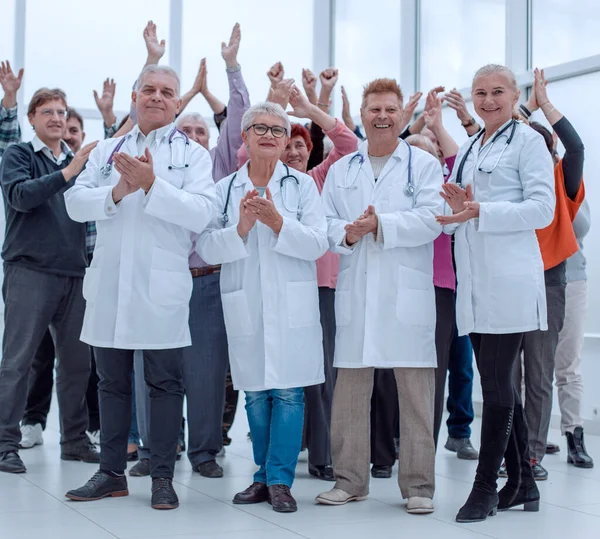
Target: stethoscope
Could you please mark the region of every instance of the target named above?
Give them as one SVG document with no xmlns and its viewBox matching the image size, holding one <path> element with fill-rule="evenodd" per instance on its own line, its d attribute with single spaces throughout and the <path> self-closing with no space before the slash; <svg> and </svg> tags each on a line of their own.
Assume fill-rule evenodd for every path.
<svg viewBox="0 0 600 539">
<path fill-rule="evenodd" d="M 511 142 L 514 136 L 517 124 L 517 120 L 513 120 L 495 134 L 489 144 L 487 149 L 481 159 L 476 162 L 477 171 L 490 174 L 495 170 L 507 148 Z M 494 144 L 509 128 L 511 128 L 511 132 L 506 141 L 505 145 L 495 163 L 490 170 L 485 170 L 483 167 L 483 163 L 488 156 Z M 486 129 L 482 129 L 475 137 L 471 143 L 467 151 L 460 162 L 457 172 L 456 179 L 456 184 L 463 189 L 462 178 L 463 170 L 468 157 L 477 141 L 482 137 Z"/>
<path fill-rule="evenodd" d="M 297 219 L 299 220 L 301 216 L 300 205 L 299 207 L 300 189 L 300 183 L 297 177 L 291 174 L 288 167 L 285 163 L 286 174 L 279 180 L 280 186 L 281 196 L 284 208 L 291 213 L 296 213 Z M 284 188 L 284 183 L 289 180 L 292 180 L 296 183 L 298 191 L 298 204 L 295 210 L 290 209 L 287 204 Z M 229 221 L 227 210 L 230 199 L 233 183 L 237 176 L 237 171 L 231 179 L 228 188 L 224 209 L 221 215 L 222 226 L 225 227 Z"/>
<path fill-rule="evenodd" d="M 171 159 L 171 163 L 168 167 L 169 170 L 175 170 L 187 168 L 189 165 L 187 161 L 190 142 L 188 135 L 175 127 L 170 134 L 168 140 Z M 105 165 L 100 170 L 103 177 L 108 178 L 112 172 L 114 157 L 116 153 L 118 153 L 123 145 L 132 135 L 130 134 L 123 137 L 112 151 Z M 180 139 L 184 140 L 183 164 L 179 165 L 175 164 L 174 160 L 173 141 L 178 133 L 183 136 Z"/>
<path fill-rule="evenodd" d="M 352 156 L 348 163 L 346 174 L 344 180 L 344 184 L 339 187 L 346 189 L 351 189 L 355 183 L 362 168 L 365 158 L 363 154 L 358 152 Z M 407 182 L 403 189 L 404 193 L 407 197 L 413 197 L 415 190 L 412 180 L 412 150 L 410 145 L 406 141 L 402 140 L 408 147 L 408 175 Z M 358 160 L 359 164 L 358 168 L 351 183 L 348 185 L 347 181 L 352 165 L 355 160 Z"/>
</svg>

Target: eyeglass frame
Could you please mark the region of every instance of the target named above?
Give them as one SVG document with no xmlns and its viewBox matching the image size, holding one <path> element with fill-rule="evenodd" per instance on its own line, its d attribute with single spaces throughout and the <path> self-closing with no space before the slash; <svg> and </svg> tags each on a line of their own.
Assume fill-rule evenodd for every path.
<svg viewBox="0 0 600 539">
<path fill-rule="evenodd" d="M 258 124 L 253 124 L 249 126 L 246 130 L 247 131 L 252 128 L 254 132 L 257 136 L 264 136 L 270 131 L 274 138 L 280 139 L 287 135 L 288 135 L 288 130 L 284 127 L 278 125 L 270 126 L 260 123 Z M 259 134 L 256 130 L 256 126 L 262 126 L 266 128 L 265 133 Z M 275 127 L 280 129 L 284 131 L 281 136 L 277 136 L 274 131 Z"/>
<path fill-rule="evenodd" d="M 56 110 L 52 109 L 46 109 L 41 109 L 40 111 L 40 115 L 50 118 L 54 116 L 55 114 L 60 118 L 65 120 L 68 116 L 68 111 L 65 109 L 60 109 Z"/>
</svg>

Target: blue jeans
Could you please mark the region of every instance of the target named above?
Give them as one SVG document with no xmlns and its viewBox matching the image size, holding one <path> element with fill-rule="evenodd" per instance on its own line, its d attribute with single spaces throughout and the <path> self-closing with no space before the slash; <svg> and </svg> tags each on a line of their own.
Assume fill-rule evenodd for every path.
<svg viewBox="0 0 600 539">
<path fill-rule="evenodd" d="M 268 486 L 279 484 L 291 487 L 294 481 L 296 465 L 301 448 L 304 417 L 304 395 L 303 388 L 292 388 L 290 389 L 276 389 L 252 392 L 246 392 L 246 408 L 252 439 L 254 458 L 255 462 L 259 469 L 254 476 L 254 481 L 264 483 Z"/>
<path fill-rule="evenodd" d="M 459 337 L 455 329 L 455 335 L 451 345 L 448 372 L 448 390 L 447 409 L 450 414 L 447 423 L 449 436 L 455 438 L 470 438 L 471 434 L 470 425 L 474 418 L 472 399 L 473 377 L 473 351 L 469 335 Z"/>
</svg>

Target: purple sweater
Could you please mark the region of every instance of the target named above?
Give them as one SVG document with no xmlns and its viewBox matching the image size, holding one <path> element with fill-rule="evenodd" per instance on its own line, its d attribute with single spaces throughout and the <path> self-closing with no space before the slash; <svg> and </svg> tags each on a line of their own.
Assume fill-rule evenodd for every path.
<svg viewBox="0 0 600 539">
<path fill-rule="evenodd" d="M 444 288 L 455 290 L 456 284 L 456 278 L 453 266 L 452 258 L 451 237 L 443 232 L 434 242 L 434 286 Z M 449 170 L 449 174 L 444 179 L 445 183 L 447 181 L 455 164 L 456 156 L 453 156 L 446 159 L 446 164 Z"/>
</svg>

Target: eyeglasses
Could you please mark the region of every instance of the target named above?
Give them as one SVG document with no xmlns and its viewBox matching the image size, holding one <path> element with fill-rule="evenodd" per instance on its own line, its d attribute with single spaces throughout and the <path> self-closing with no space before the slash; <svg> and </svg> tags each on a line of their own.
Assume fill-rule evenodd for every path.
<svg viewBox="0 0 600 539">
<path fill-rule="evenodd" d="M 41 115 L 47 118 L 53 117 L 55 113 L 59 118 L 66 118 L 68 112 L 64 109 L 60 109 L 56 110 L 52 109 L 42 109 L 40 112 Z"/>
<path fill-rule="evenodd" d="M 283 127 L 279 126 L 268 126 L 264 124 L 253 124 L 247 128 L 247 132 L 251 128 L 253 129 L 256 135 L 260 136 L 264 136 L 270 130 L 272 134 L 275 138 L 282 138 L 287 134 L 287 130 Z"/>
</svg>

